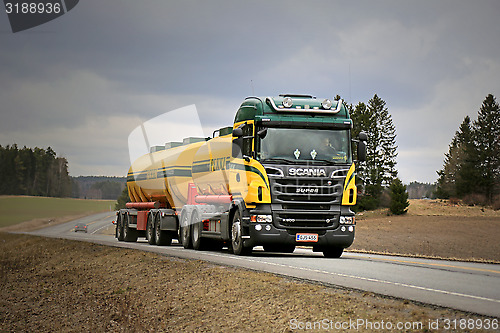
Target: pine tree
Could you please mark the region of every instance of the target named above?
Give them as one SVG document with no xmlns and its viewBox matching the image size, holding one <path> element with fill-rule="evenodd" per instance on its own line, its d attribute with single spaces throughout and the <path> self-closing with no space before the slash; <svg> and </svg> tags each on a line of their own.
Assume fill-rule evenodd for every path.
<svg viewBox="0 0 500 333">
<path fill-rule="evenodd" d="M 495 194 L 500 193 L 500 108 L 493 95 L 489 93 L 483 102 L 478 114 L 478 118 L 474 123 L 475 134 L 478 156 L 478 162 L 477 169 L 479 173 L 478 184 L 480 191 L 486 196 L 487 200 L 491 203 Z"/>
<path fill-rule="evenodd" d="M 436 171 L 439 177 L 437 181 L 436 194 L 438 198 L 448 199 L 448 198 L 456 196 L 456 192 L 455 181 L 457 173 L 457 168 L 460 158 L 460 149 L 452 142 L 449 147 L 448 153 L 445 153 L 445 158 L 444 162 L 443 169 Z"/>
<path fill-rule="evenodd" d="M 356 137 L 361 131 L 366 133 L 368 137 L 366 144 L 367 148 L 367 158 L 365 162 L 359 162 L 356 167 L 358 179 L 365 185 L 365 195 L 359 198 L 358 209 L 375 209 L 379 204 L 379 199 L 383 189 L 388 187 L 397 175 L 396 165 L 397 147 L 395 143 L 396 133 L 395 128 L 385 102 L 375 94 L 373 98 L 369 100 L 368 105 L 361 102 L 351 109 L 351 116 L 354 125 L 353 132 L 353 137 Z"/>
<path fill-rule="evenodd" d="M 372 117 L 367 108 L 365 103 L 359 102 L 354 108 L 350 105 L 350 112 L 351 118 L 353 122 L 353 126 L 352 137 L 356 138 L 362 130 L 363 132 L 367 133 L 371 132 L 370 125 L 373 124 Z M 367 162 L 359 162 L 356 166 L 357 177 L 359 181 L 363 184 L 366 177 L 366 166 Z M 368 153 L 374 151 L 373 142 L 369 136 L 367 144 L 367 159 L 369 159 L 372 154 Z"/>
<path fill-rule="evenodd" d="M 126 203 L 129 202 L 130 202 L 129 191 L 128 193 L 128 188 L 129 187 L 125 186 L 120 196 L 119 196 L 115 205 L 115 210 L 118 210 L 126 207 Z"/>
<path fill-rule="evenodd" d="M 397 175 L 396 165 L 397 147 L 395 144 L 395 128 L 385 102 L 375 94 L 369 101 L 367 106 L 363 103 L 359 103 L 356 107 L 353 113 L 353 121 L 356 127 L 355 135 L 363 130 L 368 135 L 367 148 L 367 158 L 366 162 L 359 163 L 358 173 L 365 182 L 368 193 L 375 196 L 379 196 L 382 191 L 383 187 L 388 187 Z"/>
<path fill-rule="evenodd" d="M 470 117 L 466 116 L 460 127 L 458 132 L 459 134 L 457 138 L 460 151 L 459 159 L 456 166 L 457 172 L 455 182 L 456 193 L 458 197 L 463 197 L 476 191 L 477 180 L 478 174 L 477 170 L 478 160 L 478 151 L 474 142 L 475 133 L 472 127 Z"/>
<path fill-rule="evenodd" d="M 474 176 L 474 161 L 477 159 L 474 157 L 476 150 L 473 144 L 473 134 L 470 117 L 466 116 L 454 136 L 450 144 L 448 153 L 445 154 L 445 159 L 443 169 L 437 172 L 439 176 L 437 183 L 437 195 L 441 198 L 460 197 L 471 192 L 475 181 Z"/>
<path fill-rule="evenodd" d="M 390 206 L 390 210 L 392 214 L 397 215 L 401 215 L 407 213 L 407 207 L 409 206 L 408 195 L 406 190 L 406 186 L 403 184 L 399 178 L 395 178 L 392 182 L 390 186 L 391 199 Z"/>
<path fill-rule="evenodd" d="M 469 116 L 466 116 L 452 140 L 445 158 L 443 169 L 437 172 L 439 176 L 437 190 L 437 196 L 445 198 L 455 196 L 462 198 L 474 194 L 481 194 L 489 203 L 493 202 L 494 196 L 500 192 L 500 108 L 493 95 L 489 94 L 485 99 L 479 111 L 477 120 L 472 123 Z"/>
</svg>

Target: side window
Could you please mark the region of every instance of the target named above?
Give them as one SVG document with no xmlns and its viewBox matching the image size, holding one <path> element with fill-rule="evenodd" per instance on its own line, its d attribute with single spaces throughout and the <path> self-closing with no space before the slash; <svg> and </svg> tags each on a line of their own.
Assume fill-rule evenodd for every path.
<svg viewBox="0 0 500 333">
<path fill-rule="evenodd" d="M 252 146 L 253 138 L 247 138 L 243 140 L 242 154 L 248 156 L 252 156 Z M 248 125 L 243 128 L 243 136 L 245 137 L 249 137 L 253 136 L 253 130 L 254 126 L 251 124 L 246 124 Z"/>
</svg>

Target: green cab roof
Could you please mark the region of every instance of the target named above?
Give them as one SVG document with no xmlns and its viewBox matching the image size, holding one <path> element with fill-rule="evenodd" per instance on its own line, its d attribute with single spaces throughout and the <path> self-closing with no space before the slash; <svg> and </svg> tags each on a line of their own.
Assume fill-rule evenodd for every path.
<svg viewBox="0 0 500 333">
<path fill-rule="evenodd" d="M 247 120 L 268 119 L 278 120 L 297 121 L 319 122 L 324 123 L 335 123 L 344 122 L 350 118 L 347 109 L 342 101 L 335 101 L 331 100 L 331 107 L 327 108 L 322 105 L 323 100 L 309 95 L 280 95 L 276 97 L 247 97 L 237 111 L 234 122 L 236 123 Z M 284 105 L 285 98 L 289 104 Z"/>
</svg>

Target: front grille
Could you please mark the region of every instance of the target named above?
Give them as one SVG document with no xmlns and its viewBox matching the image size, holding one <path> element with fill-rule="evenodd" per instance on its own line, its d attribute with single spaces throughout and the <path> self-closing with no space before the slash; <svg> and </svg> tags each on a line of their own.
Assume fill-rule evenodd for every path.
<svg viewBox="0 0 500 333">
<path fill-rule="evenodd" d="M 343 179 L 338 179 L 326 178 L 328 179 L 317 178 L 313 179 L 309 178 L 297 178 L 293 179 L 277 178 L 270 178 L 271 188 L 271 194 L 273 197 L 273 202 L 284 204 L 298 204 L 305 203 L 308 205 L 321 205 L 340 204 L 340 200 L 342 193 L 342 183 Z"/>
<path fill-rule="evenodd" d="M 309 210 L 307 211 L 314 210 L 330 210 L 331 205 L 327 204 L 325 204 L 319 205 L 315 204 L 297 203 L 299 204 L 293 203 L 289 204 L 282 204 L 282 208 L 285 210 Z"/>
<path fill-rule="evenodd" d="M 275 206 L 273 210 L 273 220 L 277 228 L 284 228 L 288 230 L 315 230 L 315 231 L 336 229 L 339 225 L 339 220 L 340 212 L 334 208 L 339 207 L 342 194 L 343 178 L 292 178 L 270 177 L 271 193 L 273 203 L 278 204 L 279 208 Z"/>
<path fill-rule="evenodd" d="M 339 214 L 331 211 L 326 212 L 316 211 L 275 211 L 273 219 L 277 228 L 296 229 L 333 229 L 337 228 L 339 224 Z"/>
</svg>

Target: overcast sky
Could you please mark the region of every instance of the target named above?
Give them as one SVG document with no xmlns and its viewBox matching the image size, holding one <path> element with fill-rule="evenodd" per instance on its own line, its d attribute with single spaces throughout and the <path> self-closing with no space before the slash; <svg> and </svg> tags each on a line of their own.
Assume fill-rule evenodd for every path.
<svg viewBox="0 0 500 333">
<path fill-rule="evenodd" d="M 397 168 L 403 181 L 434 182 L 454 133 L 467 114 L 474 119 L 486 95 L 500 96 L 500 1 L 271 1 L 162 1 L 82 0 L 70 12 L 41 26 L 12 34 L 6 13 L 0 14 L 0 145 L 51 147 L 60 155 L 68 158 L 71 176 L 88 175 L 125 176 L 129 167 L 128 136 L 141 123 L 171 110 L 195 104 L 203 127 L 208 135 L 214 129 L 232 124 L 235 112 L 242 100 L 249 95 L 273 96 L 283 93 L 307 93 L 323 98 L 340 95 L 349 103 L 367 102 L 375 93 L 385 101 L 396 127 L 398 149 Z"/>
</svg>

